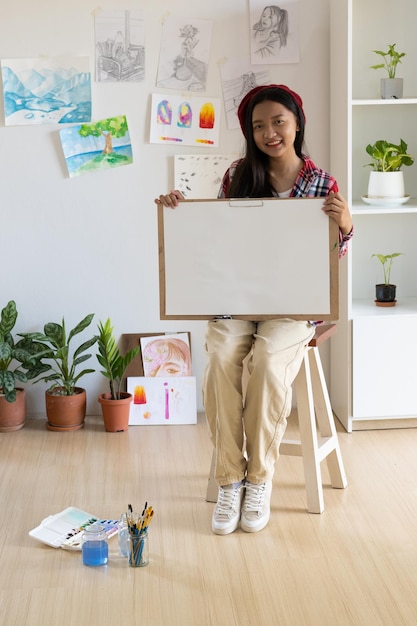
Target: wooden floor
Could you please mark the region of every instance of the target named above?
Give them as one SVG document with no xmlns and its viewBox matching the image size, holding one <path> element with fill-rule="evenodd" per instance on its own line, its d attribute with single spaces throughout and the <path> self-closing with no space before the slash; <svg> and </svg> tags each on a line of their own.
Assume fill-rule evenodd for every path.
<svg viewBox="0 0 417 626">
<path fill-rule="evenodd" d="M 326 511 L 320 515 L 307 514 L 301 458 L 281 457 L 276 468 L 270 524 L 259 534 L 247 534 L 239 530 L 230 536 L 213 536 L 210 526 L 213 505 L 204 501 L 212 452 L 203 416 L 195 426 L 175 426 L 131 427 L 127 433 L 105 433 L 100 417 L 89 417 L 83 431 L 63 434 L 47 431 L 43 420 L 30 420 L 20 432 L 0 434 L 1 531 L 0 536 L 0 624 L 7 626 L 115 625 L 190 626 L 274 626 L 415 625 L 417 621 L 417 429 L 370 431 L 347 434 L 340 428 L 339 437 L 349 484 L 345 491 L 330 488 L 325 462 L 323 466 Z M 134 570 L 118 554 L 117 538 L 110 539 L 110 559 L 107 567 L 87 568 L 81 563 L 81 554 L 45 546 L 27 535 L 45 517 L 72 505 L 103 517 L 118 517 L 131 502 L 138 509 L 147 501 L 155 508 L 155 518 L 150 531 L 150 565 Z M 287 434 L 293 434 L 297 421 L 293 418 Z"/>
</svg>

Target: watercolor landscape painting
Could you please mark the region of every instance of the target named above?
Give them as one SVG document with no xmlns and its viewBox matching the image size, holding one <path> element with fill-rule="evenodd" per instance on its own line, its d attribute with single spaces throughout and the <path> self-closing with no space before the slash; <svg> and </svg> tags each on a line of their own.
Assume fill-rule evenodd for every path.
<svg viewBox="0 0 417 626">
<path fill-rule="evenodd" d="M 133 155 L 126 116 L 117 116 L 92 123 L 78 125 L 66 128 L 60 131 L 61 142 L 68 170 L 69 176 L 73 177 L 99 170 L 109 169 L 133 163 Z"/>
<path fill-rule="evenodd" d="M 1 60 L 5 119 L 5 125 L 16 125 L 78 123 L 91 121 L 91 79 L 89 57 L 61 57 L 57 58 Z"/>
</svg>

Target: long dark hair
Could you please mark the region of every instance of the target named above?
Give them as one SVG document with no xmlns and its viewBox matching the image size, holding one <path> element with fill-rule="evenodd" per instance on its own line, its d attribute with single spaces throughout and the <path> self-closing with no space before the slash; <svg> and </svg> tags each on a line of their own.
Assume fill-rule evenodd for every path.
<svg viewBox="0 0 417 626">
<path fill-rule="evenodd" d="M 276 87 L 272 87 L 258 91 L 248 105 L 244 122 L 244 133 L 246 137 L 246 154 L 237 168 L 232 179 L 228 196 L 237 198 L 246 197 L 273 197 L 273 189 L 270 182 L 268 171 L 269 158 L 256 145 L 253 137 L 252 118 L 252 113 L 255 106 L 260 103 L 268 100 L 280 103 L 292 112 L 298 120 L 299 129 L 296 134 L 294 145 L 295 152 L 299 158 L 303 158 L 303 153 L 305 122 L 303 113 L 298 104 L 287 91 Z"/>
</svg>

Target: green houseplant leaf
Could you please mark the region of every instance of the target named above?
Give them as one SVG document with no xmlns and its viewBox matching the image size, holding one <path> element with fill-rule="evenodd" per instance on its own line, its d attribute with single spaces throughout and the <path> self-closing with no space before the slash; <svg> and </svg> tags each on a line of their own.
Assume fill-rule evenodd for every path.
<svg viewBox="0 0 417 626">
<path fill-rule="evenodd" d="M 384 280 L 384 284 L 387 285 L 391 284 L 390 281 L 390 276 L 393 263 L 394 259 L 404 253 L 394 253 L 387 255 L 376 253 L 371 256 L 378 258 L 382 265 L 383 269 Z"/>
<path fill-rule="evenodd" d="M 379 50 L 373 50 L 374 53 L 382 57 L 383 62 L 375 65 L 370 66 L 370 69 L 384 69 L 387 73 L 389 78 L 395 78 L 398 64 L 402 62 L 401 59 L 407 54 L 403 52 L 401 53 L 395 50 L 396 43 L 388 45 L 388 49 L 386 52 Z"/>
<path fill-rule="evenodd" d="M 139 346 L 134 347 L 122 356 L 114 336 L 114 330 L 111 324 L 110 317 L 104 323 L 99 322 L 98 327 L 99 331 L 98 340 L 98 349 L 97 360 L 102 368 L 101 372 L 109 381 L 111 399 L 120 399 L 121 395 L 121 387 L 124 374 L 128 366 L 135 357 L 139 354 L 140 350 Z"/>
<path fill-rule="evenodd" d="M 77 372 L 78 365 L 91 358 L 92 354 L 85 352 L 97 342 L 98 337 L 94 335 L 80 345 L 71 354 L 72 341 L 74 337 L 84 331 L 92 322 L 94 314 L 88 314 L 67 334 L 64 317 L 61 324 L 50 322 L 44 325 L 44 333 L 37 332 L 21 334 L 23 338 L 36 342 L 38 349 L 43 351 L 43 355 L 46 360 L 52 361 L 51 367 L 52 373 L 39 379 L 54 383 L 49 390 L 58 395 L 74 395 L 77 382 L 84 376 L 95 371 L 92 367 Z"/>
<path fill-rule="evenodd" d="M 11 299 L 1 311 L 0 322 L 0 392 L 4 394 L 5 398 L 8 402 L 15 402 L 16 398 L 16 382 L 25 383 L 50 369 L 48 365 L 43 363 L 41 358 L 45 356 L 46 351 L 30 338 L 20 340 L 16 342 L 12 334 L 18 315 L 15 301 Z"/>
<path fill-rule="evenodd" d="M 411 166 L 414 162 L 414 157 L 407 153 L 408 145 L 402 138 L 398 145 L 389 142 L 385 140 L 379 139 L 373 144 L 368 144 L 365 149 L 368 155 L 372 158 L 372 162 L 365 165 L 372 167 L 374 171 L 384 172 L 399 171 L 402 166 Z"/>
</svg>

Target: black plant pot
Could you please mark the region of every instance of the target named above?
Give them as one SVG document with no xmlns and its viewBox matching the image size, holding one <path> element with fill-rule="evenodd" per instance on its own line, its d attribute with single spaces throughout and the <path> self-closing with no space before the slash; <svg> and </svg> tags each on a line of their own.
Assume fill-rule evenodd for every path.
<svg viewBox="0 0 417 626">
<path fill-rule="evenodd" d="M 376 298 L 375 302 L 377 306 L 394 306 L 396 303 L 396 285 L 390 284 L 376 284 Z"/>
</svg>

